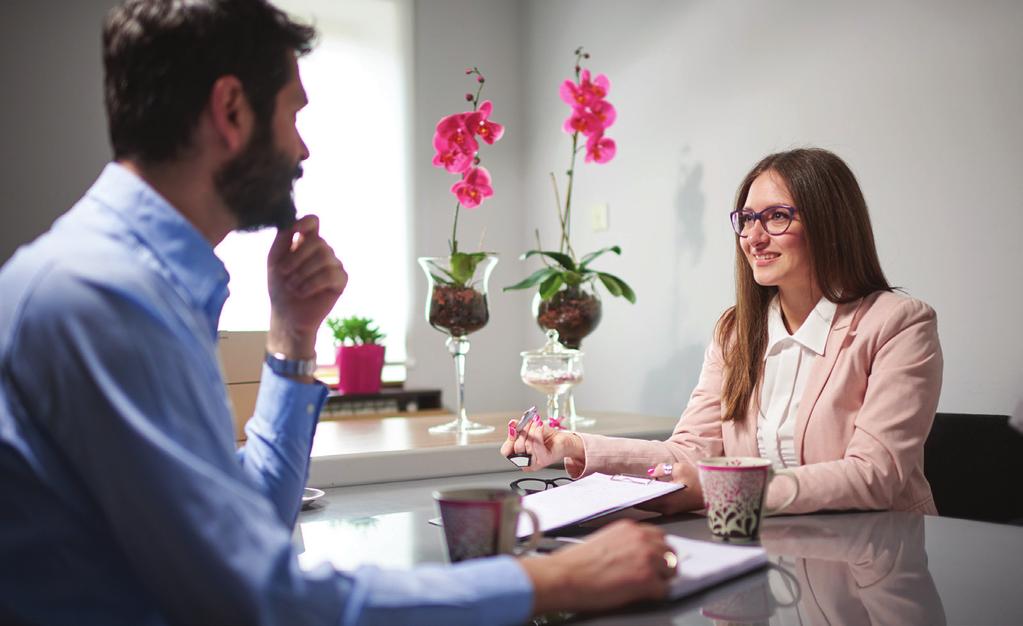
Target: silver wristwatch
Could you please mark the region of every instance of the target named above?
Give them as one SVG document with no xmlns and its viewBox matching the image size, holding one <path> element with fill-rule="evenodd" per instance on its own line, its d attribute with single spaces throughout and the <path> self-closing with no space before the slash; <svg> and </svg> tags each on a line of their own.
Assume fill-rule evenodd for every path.
<svg viewBox="0 0 1023 626">
<path fill-rule="evenodd" d="M 284 354 L 267 352 L 265 358 L 265 362 L 274 373 L 288 377 L 295 377 L 299 376 L 310 377 L 316 372 L 316 363 L 315 359 L 301 360 L 288 359 Z"/>
</svg>

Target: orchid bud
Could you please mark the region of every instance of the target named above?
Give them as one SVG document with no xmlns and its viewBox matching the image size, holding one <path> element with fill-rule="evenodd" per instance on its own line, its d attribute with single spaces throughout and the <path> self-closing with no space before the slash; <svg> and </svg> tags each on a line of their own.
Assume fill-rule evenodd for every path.
<svg viewBox="0 0 1023 626">
<path fill-rule="evenodd" d="M 584 59 L 588 59 L 590 58 L 590 54 L 588 53 L 584 53 L 583 56 Z"/>
<path fill-rule="evenodd" d="M 485 80 L 483 76 L 481 75 L 477 77 L 477 82 L 481 84 L 485 82 Z"/>
<path fill-rule="evenodd" d="M 575 67 L 575 71 L 576 73 L 580 72 L 581 68 L 579 65 L 576 65 Z"/>
<path fill-rule="evenodd" d="M 474 68 L 466 68 L 465 73 L 467 75 L 472 73 L 473 69 Z"/>
<path fill-rule="evenodd" d="M 470 101 L 469 102 L 473 101 L 474 97 L 472 93 L 466 93 L 465 96 L 466 101 Z"/>
</svg>

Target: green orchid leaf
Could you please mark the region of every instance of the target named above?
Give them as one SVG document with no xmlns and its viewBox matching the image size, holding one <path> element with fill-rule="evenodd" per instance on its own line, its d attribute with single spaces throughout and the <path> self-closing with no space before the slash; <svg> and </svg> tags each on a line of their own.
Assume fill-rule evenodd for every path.
<svg viewBox="0 0 1023 626">
<path fill-rule="evenodd" d="M 586 274 L 592 274 L 593 272 L 584 270 L 583 272 L 571 271 L 562 272 L 562 276 L 565 283 L 570 286 L 578 286 L 584 282 Z"/>
<path fill-rule="evenodd" d="M 457 252 L 451 255 L 450 260 L 451 269 L 449 274 L 457 285 L 462 286 L 466 285 L 473 275 L 477 266 L 486 256 L 485 252 L 467 253 Z"/>
<path fill-rule="evenodd" d="M 505 287 L 504 286 L 503 291 L 526 289 L 534 286 L 546 279 L 553 273 L 557 271 L 552 268 L 545 267 L 539 270 L 538 270 L 522 281 L 511 286 Z"/>
<path fill-rule="evenodd" d="M 559 273 L 554 273 L 545 280 L 543 282 L 540 286 L 539 291 L 540 295 L 543 300 L 549 300 L 558 290 L 564 282 L 562 275 Z"/>
<path fill-rule="evenodd" d="M 597 251 L 588 254 L 584 256 L 579 265 L 580 269 L 586 268 L 589 263 L 603 254 L 609 252 L 613 252 L 619 256 L 621 253 L 621 248 L 616 245 L 614 246 L 606 247 Z"/>
<path fill-rule="evenodd" d="M 569 271 L 576 271 L 576 264 L 569 255 L 558 252 L 538 250 L 530 250 L 519 257 L 523 260 L 535 255 L 543 255 L 553 260 Z"/>
<path fill-rule="evenodd" d="M 598 277 L 604 285 L 613 296 L 621 296 L 633 304 L 636 302 L 636 296 L 632 288 L 620 278 L 611 274 L 603 272 L 597 272 Z"/>
<path fill-rule="evenodd" d="M 435 282 L 444 285 L 454 285 L 453 279 L 448 272 L 444 270 L 440 270 L 447 277 L 437 276 L 439 275 L 431 271 L 431 275 Z"/>
<path fill-rule="evenodd" d="M 601 273 L 598 273 L 599 278 L 605 287 L 612 296 L 619 297 L 622 295 L 621 289 L 617 282 Z"/>
</svg>

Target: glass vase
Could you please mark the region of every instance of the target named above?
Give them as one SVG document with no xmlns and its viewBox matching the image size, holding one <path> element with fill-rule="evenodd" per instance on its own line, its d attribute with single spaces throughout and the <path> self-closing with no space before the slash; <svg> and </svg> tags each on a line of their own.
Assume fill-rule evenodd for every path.
<svg viewBox="0 0 1023 626">
<path fill-rule="evenodd" d="M 539 326 L 545 330 L 558 330 L 559 340 L 565 347 L 578 350 L 581 346 L 582 339 L 591 333 L 599 324 L 602 314 L 602 304 L 595 286 L 595 279 L 589 279 L 578 285 L 563 285 L 549 300 L 542 300 L 538 292 L 533 298 L 533 313 Z M 596 423 L 594 419 L 581 416 L 576 412 L 573 387 L 566 392 L 566 413 L 570 430 L 591 426 Z"/>
<path fill-rule="evenodd" d="M 430 432 L 435 434 L 452 433 L 485 433 L 494 431 L 494 427 L 469 420 L 465 407 L 465 364 L 470 345 L 468 335 L 484 327 L 489 319 L 487 292 L 490 275 L 498 260 L 497 255 L 487 254 L 474 268 L 471 276 L 462 283 L 452 278 L 451 257 L 420 257 L 418 261 L 428 280 L 425 316 L 431 326 L 447 335 L 446 344 L 455 364 L 457 409 L 455 420 L 429 428 Z"/>
<path fill-rule="evenodd" d="M 582 380 L 583 373 L 581 359 L 582 353 L 577 350 L 566 348 L 559 343 L 557 330 L 547 330 L 547 341 L 543 347 L 537 350 L 521 352 L 522 361 L 520 376 L 524 383 L 546 395 L 548 419 L 556 422 L 560 420 L 559 397 L 570 390 L 573 386 Z"/>
</svg>

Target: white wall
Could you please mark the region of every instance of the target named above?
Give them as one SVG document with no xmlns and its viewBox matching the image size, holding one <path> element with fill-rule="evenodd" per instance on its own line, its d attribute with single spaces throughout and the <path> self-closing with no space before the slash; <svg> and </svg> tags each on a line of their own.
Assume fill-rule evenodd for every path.
<svg viewBox="0 0 1023 626">
<path fill-rule="evenodd" d="M 609 98 L 619 111 L 618 123 L 609 130 L 620 150 L 610 164 L 582 166 L 577 177 L 578 209 L 603 200 L 611 204 L 611 230 L 593 235 L 584 219 L 576 222 L 576 251 L 619 243 L 625 254 L 603 265 L 636 287 L 638 304 L 606 299 L 603 325 L 584 344 L 588 379 L 577 392 L 582 406 L 672 414 L 681 410 L 697 378 L 702 354 L 718 314 L 733 301 L 733 238 L 726 218 L 739 181 L 754 162 L 769 152 L 805 145 L 825 146 L 846 159 L 858 176 L 869 203 L 882 262 L 890 281 L 936 308 L 946 364 L 941 410 L 1008 414 L 1023 391 L 1023 282 L 1017 269 L 1023 217 L 1019 171 L 1023 165 L 1023 41 L 1018 36 L 1023 4 L 1012 2 L 809 3 L 800 1 L 720 2 L 537 0 L 528 3 L 526 30 L 527 141 L 525 204 L 530 212 L 525 231 L 538 224 L 553 233 L 553 206 L 545 172 L 567 167 L 567 138 L 559 129 L 568 109 L 557 97 L 557 85 L 571 72 L 573 48 L 584 43 L 593 55 L 590 66 L 612 78 Z"/>
<path fill-rule="evenodd" d="M 52 3 L 29 0 L 5 0 L 0 7 L 0 85 L 4 85 L 0 120 L 0 263 L 4 263 L 17 247 L 46 230 L 55 218 L 67 210 L 93 181 L 110 156 L 102 98 L 101 41 L 101 20 L 115 0 L 79 0 L 62 3 L 58 9 Z"/>
<path fill-rule="evenodd" d="M 495 118 L 509 127 L 504 140 L 483 150 L 498 193 L 478 210 L 463 212 L 458 233 L 462 244 L 474 246 L 486 225 L 485 248 L 502 254 L 491 285 L 492 324 L 472 337 L 467 400 L 471 411 L 510 409 L 541 399 L 518 382 L 518 352 L 543 341 L 528 313 L 530 294 L 500 292 L 534 266 L 516 260 L 539 225 L 550 242 L 554 236 L 554 210 L 547 173 L 567 168 L 568 138 L 559 130 L 567 109 L 557 96 L 557 85 L 571 73 L 572 49 L 583 43 L 593 53 L 590 66 L 609 75 L 619 119 L 609 134 L 619 143 L 619 154 L 609 165 L 580 165 L 575 205 L 581 218 L 593 202 L 611 204 L 611 230 L 592 234 L 584 218 L 575 224 L 577 250 L 619 243 L 625 256 L 607 259 L 600 266 L 629 280 L 640 297 L 636 306 L 606 297 L 603 325 L 585 341 L 587 380 L 578 390 L 581 407 L 677 414 L 697 378 L 704 347 L 716 316 L 732 301 L 732 237 L 726 219 L 736 185 L 750 165 L 769 151 L 814 144 L 834 150 L 852 165 L 868 197 L 883 264 L 890 280 L 937 309 L 946 365 L 941 410 L 1008 414 L 1020 398 L 1023 379 L 1023 298 L 1016 260 L 1023 224 L 1019 175 L 1023 160 L 1023 71 L 1023 42 L 1015 33 L 1023 18 L 1023 4 L 1011 1 L 882 3 L 710 2 L 575 0 L 548 1 L 418 0 L 414 29 L 413 251 L 415 255 L 443 254 L 450 229 L 452 176 L 430 166 L 432 128 L 438 118 L 464 105 L 465 65 L 479 65 L 488 76 L 486 95 L 495 101 Z M 55 12 L 44 3 L 14 0 L 0 7 L 0 78 L 5 86 L 0 145 L 0 262 L 42 230 L 80 196 L 109 156 L 102 110 L 99 40 L 100 19 L 113 0 L 79 0 Z M 409 384 L 442 387 L 449 405 L 453 399 L 452 368 L 441 336 L 423 321 L 424 281 L 416 274 L 409 348 L 416 361 Z"/>
</svg>

